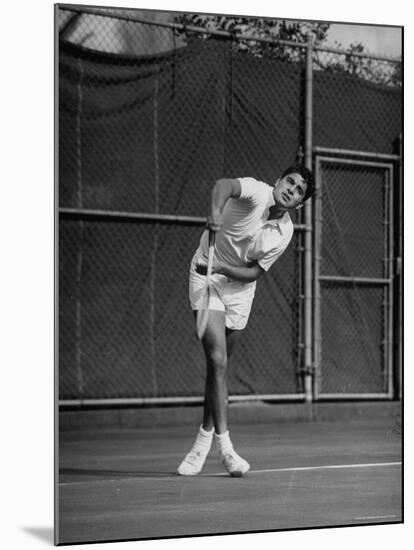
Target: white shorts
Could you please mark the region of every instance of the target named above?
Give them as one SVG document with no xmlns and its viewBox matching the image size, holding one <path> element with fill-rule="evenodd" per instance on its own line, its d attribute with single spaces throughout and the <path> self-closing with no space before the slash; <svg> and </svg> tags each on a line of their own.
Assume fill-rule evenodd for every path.
<svg viewBox="0 0 414 550">
<path fill-rule="evenodd" d="M 210 279 L 210 297 L 209 310 L 225 311 L 225 324 L 227 328 L 235 330 L 243 330 L 247 324 L 253 301 L 256 286 L 255 282 L 251 283 L 243 283 L 220 274 L 213 274 Z M 199 310 L 202 306 L 206 280 L 206 276 L 198 274 L 195 270 L 197 261 L 194 256 L 190 266 L 189 285 L 189 296 L 192 310 Z"/>
</svg>

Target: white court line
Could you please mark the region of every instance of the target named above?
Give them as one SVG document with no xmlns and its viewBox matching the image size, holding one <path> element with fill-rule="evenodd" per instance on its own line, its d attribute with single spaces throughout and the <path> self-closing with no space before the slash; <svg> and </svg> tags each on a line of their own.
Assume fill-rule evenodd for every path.
<svg viewBox="0 0 414 550">
<path fill-rule="evenodd" d="M 379 463 L 357 464 L 333 465 L 327 465 L 303 467 L 282 468 L 274 469 L 250 470 L 248 475 L 255 474 L 279 472 L 300 471 L 320 470 L 329 469 L 369 468 L 376 467 L 401 466 L 402 462 L 389 462 Z M 181 477 L 207 477 L 228 476 L 228 472 L 221 472 L 219 473 L 210 473 L 200 474 L 196 476 L 181 476 L 171 473 L 171 475 L 155 476 L 150 474 L 144 477 L 142 474 L 138 477 L 128 476 L 130 477 L 121 477 L 114 479 L 102 479 L 70 481 L 66 482 L 60 482 L 59 486 L 86 484 L 91 484 L 113 482 L 122 482 L 130 480 L 136 480 L 140 478 L 145 479 L 151 478 L 172 480 Z"/>
<path fill-rule="evenodd" d="M 353 464 L 335 465 L 326 465 L 303 467 L 280 468 L 274 469 L 251 470 L 247 473 L 252 474 L 269 473 L 278 472 L 301 471 L 315 470 L 332 469 L 364 468 L 380 467 L 389 466 L 394 466 L 401 465 L 403 462 L 386 462 L 384 463 Z M 222 476 L 220 475 L 228 476 L 227 472 L 222 473 L 214 474 L 201 474 L 201 476 Z"/>
<path fill-rule="evenodd" d="M 356 517 L 353 519 L 358 520 L 367 520 L 380 519 L 384 519 L 395 518 L 398 516 L 394 515 L 380 515 L 378 516 L 370 516 Z"/>
<path fill-rule="evenodd" d="M 401 465 L 403 462 L 386 462 L 384 463 L 376 463 L 356 464 L 334 465 L 311 466 L 307 467 L 297 467 L 287 468 L 273 469 L 253 470 L 249 473 L 266 473 L 271 472 L 294 471 L 321 470 L 322 469 L 336 469 L 359 468 L 370 468 L 375 467 L 394 466 Z"/>
</svg>

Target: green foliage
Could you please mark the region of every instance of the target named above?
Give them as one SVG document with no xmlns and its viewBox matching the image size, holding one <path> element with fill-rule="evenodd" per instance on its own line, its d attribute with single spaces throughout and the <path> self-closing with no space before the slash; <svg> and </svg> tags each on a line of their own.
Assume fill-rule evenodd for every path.
<svg viewBox="0 0 414 550">
<path fill-rule="evenodd" d="M 232 34 L 237 40 L 233 40 L 233 48 L 240 52 L 247 52 L 258 57 L 275 57 L 292 61 L 299 61 L 303 56 L 303 49 L 279 44 L 278 40 L 300 43 L 306 43 L 308 32 L 312 35 L 314 44 L 318 45 L 324 42 L 329 28 L 329 23 L 314 23 L 262 18 L 234 17 L 219 15 L 186 14 L 176 17 L 175 22 L 189 27 L 193 26 L 206 29 L 206 34 L 192 33 L 188 29 L 186 33 L 188 40 L 197 39 L 208 40 L 211 36 L 208 32 L 224 31 Z M 253 36 L 270 41 L 264 42 L 252 40 Z"/>
<path fill-rule="evenodd" d="M 331 54 L 320 52 L 314 58 L 315 68 L 318 69 L 333 72 L 340 72 L 350 74 L 365 80 L 380 84 L 392 86 L 401 86 L 402 82 L 402 78 L 401 63 L 396 62 L 392 63 L 379 59 L 364 56 L 365 52 L 365 47 L 359 42 L 351 44 L 347 50 L 342 48 L 341 44 L 337 44 L 338 49 L 343 49 L 345 54 Z"/>
<path fill-rule="evenodd" d="M 261 38 L 270 38 L 297 42 L 301 43 L 306 42 L 308 32 L 312 33 L 314 37 L 314 43 L 317 45 L 325 41 L 329 27 L 329 23 L 316 23 L 262 18 L 240 17 L 234 17 L 219 15 L 184 14 L 176 17 L 176 22 L 186 25 L 191 25 L 204 28 L 208 31 L 224 31 L 238 34 L 246 38 L 253 36 L 257 36 Z"/>
<path fill-rule="evenodd" d="M 330 23 L 318 22 L 296 21 L 262 18 L 195 14 L 183 14 L 175 17 L 175 22 L 190 27 L 181 33 L 189 43 L 193 40 L 209 40 L 212 32 L 224 32 L 233 34 L 232 48 L 236 51 L 250 54 L 259 57 L 276 58 L 291 62 L 303 61 L 305 50 L 292 45 L 279 43 L 283 41 L 302 44 L 307 42 L 310 33 L 314 46 L 325 46 Z M 363 56 L 365 49 L 362 43 L 353 43 L 346 50 L 338 43 L 337 48 L 343 50 L 343 53 L 314 52 L 314 69 L 346 73 L 374 82 L 394 86 L 400 86 L 402 82 L 402 74 L 401 63 L 392 63 Z M 191 32 L 191 26 L 206 29 L 206 34 Z M 257 38 L 268 40 L 265 43 L 251 38 Z"/>
</svg>

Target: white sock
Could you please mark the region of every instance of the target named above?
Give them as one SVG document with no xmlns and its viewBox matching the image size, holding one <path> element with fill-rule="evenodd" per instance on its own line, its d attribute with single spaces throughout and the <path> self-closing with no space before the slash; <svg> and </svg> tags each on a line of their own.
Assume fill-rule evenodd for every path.
<svg viewBox="0 0 414 550">
<path fill-rule="evenodd" d="M 226 432 L 222 434 L 217 434 L 216 432 L 216 441 L 218 450 L 221 456 L 233 450 L 233 446 L 231 440 L 230 441 L 229 431 L 226 431 Z"/>
<path fill-rule="evenodd" d="M 203 453 L 208 453 L 211 447 L 212 440 L 214 432 L 214 428 L 210 431 L 205 431 L 201 425 L 192 449 L 195 451 L 199 451 Z"/>
</svg>

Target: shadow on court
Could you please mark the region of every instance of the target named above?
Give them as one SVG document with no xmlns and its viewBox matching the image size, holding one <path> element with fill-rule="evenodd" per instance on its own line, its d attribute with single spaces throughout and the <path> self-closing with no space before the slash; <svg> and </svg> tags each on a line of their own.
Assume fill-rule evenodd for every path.
<svg viewBox="0 0 414 550">
<path fill-rule="evenodd" d="M 201 476 L 183 478 L 175 474 L 175 469 L 191 445 L 197 426 L 168 426 L 160 428 L 76 430 L 62 431 L 60 437 L 59 503 L 60 509 L 59 533 L 60 543 L 171 537 L 190 535 L 249 532 L 313 527 L 402 522 L 401 430 L 396 425 L 395 418 L 390 418 L 316 422 L 296 421 L 236 424 L 232 428 L 232 438 L 239 453 L 251 463 L 251 470 L 244 478 L 232 478 L 225 473 L 214 446 Z"/>
</svg>

